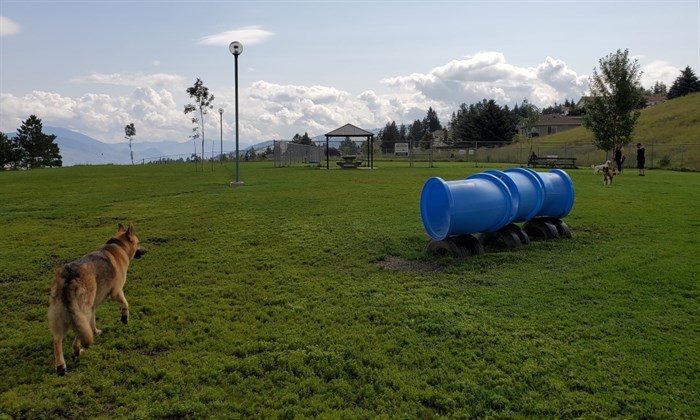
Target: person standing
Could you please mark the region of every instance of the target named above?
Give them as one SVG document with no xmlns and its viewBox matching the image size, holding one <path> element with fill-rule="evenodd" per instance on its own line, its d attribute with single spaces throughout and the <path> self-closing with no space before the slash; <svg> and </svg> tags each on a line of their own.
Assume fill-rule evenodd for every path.
<svg viewBox="0 0 700 420">
<path fill-rule="evenodd" d="M 617 166 L 617 168 L 618 174 L 622 174 L 622 166 L 625 159 L 623 145 L 618 143 L 615 148 L 614 155 L 614 160 Z"/>
<path fill-rule="evenodd" d="M 637 167 L 639 171 L 639 176 L 645 176 L 644 170 L 645 164 L 645 149 L 641 143 L 637 143 Z"/>
</svg>

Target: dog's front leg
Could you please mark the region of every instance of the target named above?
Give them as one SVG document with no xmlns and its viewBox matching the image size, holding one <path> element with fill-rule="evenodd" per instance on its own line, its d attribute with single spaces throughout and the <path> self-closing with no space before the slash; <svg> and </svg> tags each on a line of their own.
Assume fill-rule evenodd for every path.
<svg viewBox="0 0 700 420">
<path fill-rule="evenodd" d="M 117 301 L 120 305 L 121 309 L 121 321 L 124 325 L 128 323 L 129 313 L 129 306 L 127 301 L 122 290 L 121 289 L 118 293 L 113 296 L 113 299 Z"/>
</svg>

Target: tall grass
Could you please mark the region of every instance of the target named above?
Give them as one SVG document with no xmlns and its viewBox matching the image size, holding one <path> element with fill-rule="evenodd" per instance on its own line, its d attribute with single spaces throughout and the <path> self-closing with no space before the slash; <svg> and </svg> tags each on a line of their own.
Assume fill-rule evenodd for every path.
<svg viewBox="0 0 700 420">
<path fill-rule="evenodd" d="M 331 171 L 302 168 L 274 169 L 270 164 L 244 163 L 241 170 L 242 187 L 229 188 L 234 168 L 216 165 L 214 172 L 197 172 L 189 165 L 101 166 L 0 173 L 0 216 L 3 239 L 0 244 L 0 417 L 18 418 L 289 417 L 609 417 L 694 418 L 700 416 L 700 337 L 697 248 L 699 231 L 700 174 L 648 170 L 646 178 L 628 171 L 607 188 L 590 170 L 569 170 L 576 189 L 576 203 L 567 221 L 574 235 L 570 240 L 537 242 L 516 251 L 491 250 L 487 255 L 461 260 L 431 257 L 423 253 L 427 238 L 419 216 L 419 192 L 430 175 L 456 180 L 486 168 L 442 163 L 431 169 L 379 163 L 377 170 Z M 132 264 L 125 291 L 131 306 L 131 323 L 122 326 L 115 302 L 99 307 L 96 321 L 104 332 L 78 362 L 69 359 L 67 377 L 55 376 L 46 312 L 50 281 L 54 268 L 97 247 L 115 232 L 117 223 L 132 221 L 149 254 Z"/>
</svg>

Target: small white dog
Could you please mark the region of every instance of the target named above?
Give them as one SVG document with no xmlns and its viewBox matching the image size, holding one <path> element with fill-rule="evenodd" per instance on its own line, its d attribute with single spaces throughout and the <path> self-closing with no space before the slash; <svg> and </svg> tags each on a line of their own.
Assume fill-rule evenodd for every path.
<svg viewBox="0 0 700 420">
<path fill-rule="evenodd" d="M 591 165 L 592 170 L 593 168 L 594 174 L 598 174 L 602 172 L 603 172 L 604 168 L 609 167 L 611 163 L 611 161 L 607 160 L 604 164 L 598 165 Z"/>
</svg>

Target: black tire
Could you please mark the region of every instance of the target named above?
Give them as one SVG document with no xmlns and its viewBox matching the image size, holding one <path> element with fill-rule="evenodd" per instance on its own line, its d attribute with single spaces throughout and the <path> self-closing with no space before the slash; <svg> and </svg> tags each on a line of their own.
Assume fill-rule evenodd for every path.
<svg viewBox="0 0 700 420">
<path fill-rule="evenodd" d="M 527 233 L 519 226 L 515 224 L 509 224 L 506 228 L 514 232 L 518 237 L 520 239 L 521 245 L 527 245 L 530 243 L 530 239 Z"/>
<path fill-rule="evenodd" d="M 561 220 L 557 219 L 558 220 L 553 221 L 553 223 L 557 230 L 558 231 L 559 237 L 561 237 L 569 239 L 572 237 L 571 231 L 567 224 Z"/>
<path fill-rule="evenodd" d="M 479 243 L 484 247 L 502 248 L 513 249 L 520 247 L 522 244 L 518 235 L 513 230 L 506 228 L 504 228 L 496 232 L 482 233 L 479 237 Z"/>
<path fill-rule="evenodd" d="M 518 248 L 522 246 L 519 236 L 513 230 L 509 229 L 503 229 L 498 232 L 499 238 L 505 245 L 509 249 L 514 249 Z"/>
<path fill-rule="evenodd" d="M 445 256 L 450 255 L 453 253 L 452 249 L 452 244 L 445 240 L 430 240 L 426 246 L 425 252 L 431 255 Z"/>
<path fill-rule="evenodd" d="M 471 252 L 469 248 L 457 238 L 453 237 L 454 238 L 448 238 L 444 240 L 430 240 L 426 247 L 426 251 L 428 254 L 440 256 L 449 256 L 457 258 L 464 258 L 470 256 Z"/>
<path fill-rule="evenodd" d="M 465 258 L 471 255 L 471 251 L 470 250 L 465 243 L 461 241 L 459 237 L 454 237 L 448 239 L 451 245 L 452 255 L 458 258 Z"/>
<path fill-rule="evenodd" d="M 557 229 L 554 224 L 550 222 L 545 220 L 540 220 L 534 219 L 527 222 L 523 227 L 523 229 L 529 237 L 530 239 L 549 240 L 558 238 L 559 236 Z"/>
<path fill-rule="evenodd" d="M 459 243 L 467 248 L 472 256 L 482 255 L 486 253 L 481 243 L 477 238 L 472 235 L 462 235 L 455 238 Z"/>
</svg>

